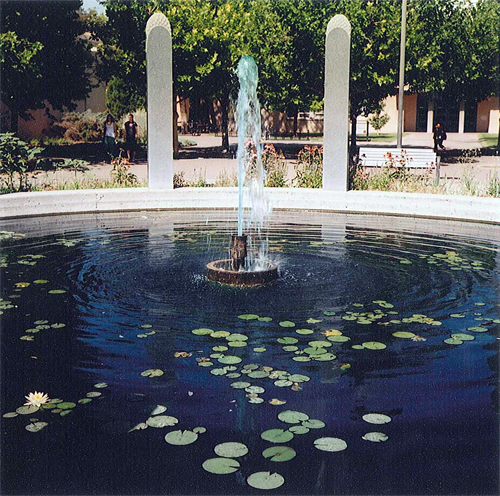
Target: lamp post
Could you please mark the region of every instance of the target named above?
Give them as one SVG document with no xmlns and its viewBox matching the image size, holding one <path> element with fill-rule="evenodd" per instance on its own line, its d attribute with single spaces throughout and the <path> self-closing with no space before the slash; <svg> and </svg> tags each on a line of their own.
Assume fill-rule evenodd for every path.
<svg viewBox="0 0 500 496">
<path fill-rule="evenodd" d="M 399 76 L 399 85 L 398 108 L 397 144 L 397 148 L 402 148 L 403 123 L 403 112 L 404 90 L 405 61 L 406 30 L 406 14 L 407 0 L 402 0 L 401 25 L 400 59 Z"/>
</svg>

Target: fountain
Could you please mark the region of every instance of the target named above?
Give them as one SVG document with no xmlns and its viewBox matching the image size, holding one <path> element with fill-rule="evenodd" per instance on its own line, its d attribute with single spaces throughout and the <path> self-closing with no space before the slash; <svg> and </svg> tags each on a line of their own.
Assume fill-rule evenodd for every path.
<svg viewBox="0 0 500 496">
<path fill-rule="evenodd" d="M 238 137 L 238 234 L 232 236 L 231 249 L 231 258 L 213 261 L 207 265 L 209 281 L 238 286 L 250 286 L 266 284 L 275 280 L 278 274 L 276 265 L 265 258 L 267 251 L 267 242 L 261 238 L 261 230 L 265 219 L 270 213 L 269 203 L 264 194 L 265 171 L 262 164 L 261 127 L 260 105 L 257 96 L 258 71 L 254 59 L 248 56 L 243 56 L 238 63 L 237 71 L 240 87 L 236 112 Z M 253 232 L 253 236 L 243 235 L 244 226 L 247 232 Z M 247 198 L 251 207 L 245 210 L 244 205 Z M 248 218 L 244 219 L 245 212 Z"/>
</svg>

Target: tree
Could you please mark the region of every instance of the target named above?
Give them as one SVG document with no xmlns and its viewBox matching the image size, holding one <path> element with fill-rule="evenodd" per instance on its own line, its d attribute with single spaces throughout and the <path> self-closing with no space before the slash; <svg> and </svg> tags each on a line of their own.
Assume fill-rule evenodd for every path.
<svg viewBox="0 0 500 496">
<path fill-rule="evenodd" d="M 84 33 L 84 26 L 79 19 L 78 11 L 82 1 L 24 2 L 7 0 L 3 2 L 0 11 L 0 21 L 2 28 L 0 39 L 1 54 L 0 58 L 2 79 L 1 92 L 1 100 L 8 107 L 11 114 L 12 131 L 17 132 L 18 117 L 29 119 L 29 109 L 44 108 L 47 101 L 56 109 L 61 110 L 66 107 L 72 110 L 77 107 L 73 101 L 86 97 L 91 89 L 89 69 L 93 63 L 88 43 L 79 37 Z"/>
</svg>

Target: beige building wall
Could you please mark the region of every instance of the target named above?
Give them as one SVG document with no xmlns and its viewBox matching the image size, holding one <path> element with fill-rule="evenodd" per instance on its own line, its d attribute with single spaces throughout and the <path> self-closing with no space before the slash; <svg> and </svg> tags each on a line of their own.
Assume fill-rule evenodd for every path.
<svg viewBox="0 0 500 496">
<path fill-rule="evenodd" d="M 488 133 L 495 134 L 499 134 L 500 130 L 500 97 L 491 97 L 490 100 L 489 124 L 488 129 Z"/>
</svg>

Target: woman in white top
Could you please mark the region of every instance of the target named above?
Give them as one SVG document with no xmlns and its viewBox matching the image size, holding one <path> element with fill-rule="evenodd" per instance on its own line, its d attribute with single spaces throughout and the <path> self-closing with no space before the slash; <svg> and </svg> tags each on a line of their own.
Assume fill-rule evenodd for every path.
<svg viewBox="0 0 500 496">
<path fill-rule="evenodd" d="M 104 125 L 104 139 L 103 141 L 105 149 L 106 155 L 110 162 L 114 157 L 115 153 L 117 132 L 117 127 L 115 122 L 112 116 L 108 113 L 106 121 Z"/>
</svg>

